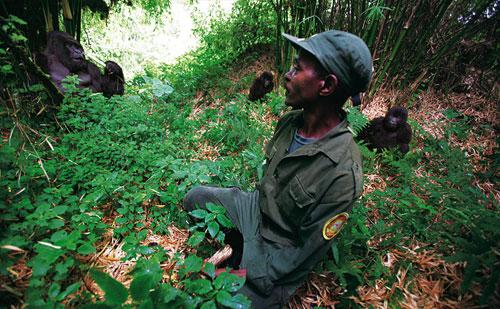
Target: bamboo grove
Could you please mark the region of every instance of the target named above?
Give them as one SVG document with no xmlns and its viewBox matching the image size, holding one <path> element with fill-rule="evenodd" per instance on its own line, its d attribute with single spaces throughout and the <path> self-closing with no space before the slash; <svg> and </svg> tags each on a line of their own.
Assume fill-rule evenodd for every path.
<svg viewBox="0 0 500 309">
<path fill-rule="evenodd" d="M 445 61 L 450 61 L 450 57 L 457 57 L 457 50 L 459 43 L 474 38 L 490 39 L 499 36 L 495 30 L 498 24 L 498 10 L 500 2 L 496 0 L 481 1 L 447 0 L 418 0 L 414 1 L 392 0 L 345 0 L 335 1 L 321 0 L 313 1 L 291 0 L 272 0 L 277 19 L 276 26 L 276 38 L 278 42 L 277 59 L 282 72 L 290 65 L 292 49 L 286 46 L 282 48 L 281 32 L 291 33 L 301 37 L 307 37 L 315 33 L 330 29 L 340 29 L 360 35 L 366 42 L 373 54 L 375 71 L 370 94 L 382 86 L 412 85 L 403 93 L 408 96 L 414 93 L 422 83 L 434 77 L 441 78 L 448 73 L 444 72 Z M 445 80 L 441 86 L 445 87 L 454 80 Z"/>
</svg>

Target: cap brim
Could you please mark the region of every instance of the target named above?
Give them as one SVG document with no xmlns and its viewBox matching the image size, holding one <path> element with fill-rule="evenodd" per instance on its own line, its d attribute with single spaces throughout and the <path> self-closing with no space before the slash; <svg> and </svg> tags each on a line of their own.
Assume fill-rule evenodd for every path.
<svg viewBox="0 0 500 309">
<path fill-rule="evenodd" d="M 310 53 L 314 56 L 316 57 L 316 54 L 314 50 L 310 45 L 306 39 L 300 38 L 284 33 L 282 33 L 282 36 L 290 42 L 295 48 L 299 49 L 303 49 Z"/>
</svg>

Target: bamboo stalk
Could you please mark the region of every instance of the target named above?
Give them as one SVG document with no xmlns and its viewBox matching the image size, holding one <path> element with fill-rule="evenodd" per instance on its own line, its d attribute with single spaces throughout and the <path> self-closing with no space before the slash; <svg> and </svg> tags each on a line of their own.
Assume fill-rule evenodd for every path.
<svg viewBox="0 0 500 309">
<path fill-rule="evenodd" d="M 64 19 L 70 20 L 74 19 L 73 18 L 70 6 L 69 4 L 69 0 L 62 0 L 62 6 Z"/>
</svg>

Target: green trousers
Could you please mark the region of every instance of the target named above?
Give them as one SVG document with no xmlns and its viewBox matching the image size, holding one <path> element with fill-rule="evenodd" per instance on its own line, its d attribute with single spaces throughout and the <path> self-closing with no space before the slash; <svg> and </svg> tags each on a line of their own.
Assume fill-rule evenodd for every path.
<svg viewBox="0 0 500 309">
<path fill-rule="evenodd" d="M 227 211 L 227 215 L 242 235 L 245 242 L 250 239 L 266 242 L 260 235 L 259 227 L 261 219 L 261 216 L 258 204 L 258 191 L 250 192 L 244 192 L 239 188 L 235 187 L 227 188 L 222 188 L 207 186 L 198 186 L 189 191 L 184 200 L 183 206 L 186 211 L 191 211 L 197 208 L 205 208 L 206 203 L 212 203 L 223 206 Z M 252 302 L 253 308 L 280 308 L 284 306 L 295 289 L 290 289 L 290 287 L 274 286 L 269 295 L 264 295 L 252 286 L 252 282 L 246 282 L 243 288 L 237 292 L 247 296 Z M 257 255 L 258 250 L 254 250 L 247 245 L 243 246 L 243 253 L 240 268 L 244 268 L 249 269 L 253 263 L 260 263 L 265 262 L 265 258 Z M 273 244 L 265 244 L 271 247 Z"/>
</svg>

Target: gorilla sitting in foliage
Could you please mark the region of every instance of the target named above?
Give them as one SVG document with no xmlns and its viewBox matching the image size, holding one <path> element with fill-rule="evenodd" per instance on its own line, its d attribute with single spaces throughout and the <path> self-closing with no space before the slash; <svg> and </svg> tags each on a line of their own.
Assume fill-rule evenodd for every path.
<svg viewBox="0 0 500 309">
<path fill-rule="evenodd" d="M 274 87 L 274 83 L 273 80 L 274 78 L 272 73 L 267 71 L 264 71 L 260 76 L 255 79 L 249 91 L 249 97 L 248 97 L 250 101 L 255 101 L 260 100 L 268 93 L 272 91 Z"/>
<path fill-rule="evenodd" d="M 102 91 L 105 96 L 109 98 L 114 94 L 123 95 L 124 93 L 124 77 L 123 72 L 120 66 L 116 63 L 112 61 L 105 61 L 105 67 L 104 74 L 101 80 L 101 85 Z"/>
<path fill-rule="evenodd" d="M 109 97 L 115 94 L 123 94 L 124 90 L 124 81 L 122 69 L 119 65 L 111 61 L 106 62 L 106 68 L 103 76 L 98 67 L 90 61 L 86 60 L 84 50 L 80 43 L 67 33 L 56 31 L 48 32 L 47 41 L 47 46 L 43 53 L 37 57 L 37 62 L 45 72 L 49 73 L 52 80 L 59 89 L 64 92 L 61 81 L 70 74 L 74 74 L 78 75 L 80 81 L 78 86 L 90 88 L 94 92 L 105 92 L 104 95 Z"/>
<path fill-rule="evenodd" d="M 384 149 L 397 147 L 404 154 L 409 151 L 409 145 L 412 135 L 412 131 L 410 126 L 407 122 L 408 113 L 406 108 L 402 107 L 391 107 L 385 116 L 376 118 L 370 121 L 369 125 L 362 130 L 358 136 L 362 140 L 366 142 L 369 149 Z"/>
</svg>

